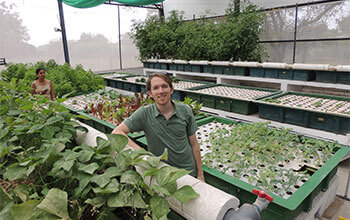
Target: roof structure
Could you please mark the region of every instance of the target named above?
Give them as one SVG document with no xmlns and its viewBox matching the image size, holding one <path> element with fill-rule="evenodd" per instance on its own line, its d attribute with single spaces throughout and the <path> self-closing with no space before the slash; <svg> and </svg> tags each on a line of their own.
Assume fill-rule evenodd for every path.
<svg viewBox="0 0 350 220">
<path fill-rule="evenodd" d="M 62 0 L 62 2 L 70 6 L 78 8 L 89 8 L 97 6 L 105 3 L 105 0 Z M 157 3 L 165 1 L 163 0 L 112 0 L 112 1 L 121 3 L 123 4 L 135 6 L 144 5 L 156 4 Z"/>
</svg>

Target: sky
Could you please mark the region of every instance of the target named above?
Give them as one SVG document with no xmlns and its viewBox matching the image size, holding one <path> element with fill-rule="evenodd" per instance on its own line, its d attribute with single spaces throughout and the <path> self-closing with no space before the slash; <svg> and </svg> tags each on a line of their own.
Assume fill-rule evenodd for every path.
<svg viewBox="0 0 350 220">
<path fill-rule="evenodd" d="M 60 28 L 58 6 L 57 0 L 5 0 L 6 5 L 15 4 L 14 11 L 18 12 L 24 26 L 26 26 L 30 37 L 29 43 L 35 46 L 38 46 L 46 44 L 53 40 L 57 40 L 61 39 L 61 33 L 53 31 L 55 27 Z M 102 34 L 111 42 L 117 42 L 118 38 L 118 12 L 117 6 L 109 5 L 101 5 L 93 8 L 83 9 L 76 8 L 63 4 L 63 7 L 66 30 L 68 40 L 79 40 L 81 33 Z M 133 19 L 140 20 L 144 20 L 147 15 L 147 9 L 120 7 L 121 31 L 122 34 L 130 31 Z"/>
</svg>

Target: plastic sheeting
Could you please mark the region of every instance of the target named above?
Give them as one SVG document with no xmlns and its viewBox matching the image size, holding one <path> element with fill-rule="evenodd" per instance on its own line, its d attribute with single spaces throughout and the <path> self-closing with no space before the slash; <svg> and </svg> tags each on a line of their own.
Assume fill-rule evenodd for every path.
<svg viewBox="0 0 350 220">
<path fill-rule="evenodd" d="M 106 1 L 104 0 L 63 0 L 61 1 L 70 6 L 78 8 L 89 8 L 97 6 L 102 4 Z M 163 0 L 117 0 L 112 0 L 112 1 L 121 3 L 129 5 L 147 5 L 154 4 L 165 1 Z"/>
</svg>

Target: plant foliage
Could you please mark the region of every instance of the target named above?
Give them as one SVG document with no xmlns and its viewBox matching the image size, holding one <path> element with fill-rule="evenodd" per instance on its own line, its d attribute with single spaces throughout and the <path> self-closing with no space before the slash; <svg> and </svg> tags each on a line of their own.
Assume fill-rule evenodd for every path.
<svg viewBox="0 0 350 220">
<path fill-rule="evenodd" d="M 161 167 L 161 160 L 167 160 L 167 152 L 157 158 L 143 149 L 137 150 L 125 149 L 128 139 L 122 135 L 107 135 L 108 139 L 97 138 L 97 147 L 92 147 L 84 144 L 77 147 L 74 140 L 77 129 L 87 131 L 71 118 L 79 116 L 73 116 L 61 105 L 55 101 L 50 101 L 39 95 L 32 96 L 25 92 L 18 91 L 14 78 L 10 83 L 0 80 L 1 91 L 0 96 L 1 107 L 5 101 L 9 103 L 7 108 L 1 108 L 0 125 L 0 219 L 137 219 L 141 216 L 147 219 L 165 219 L 170 209 L 166 197 L 173 196 L 184 203 L 199 196 L 192 188 L 185 186 L 178 189 L 176 180 L 190 172 L 168 166 Z"/>
<path fill-rule="evenodd" d="M 237 13 L 234 9 L 234 4 L 230 4 L 223 21 L 218 23 L 208 19 L 202 19 L 198 21 L 183 21 L 183 13 L 172 11 L 168 18 L 165 19 L 154 16 L 147 19 L 143 22 L 134 22 L 132 29 L 132 37 L 140 52 L 140 56 L 141 60 L 151 59 L 149 58 L 168 59 L 201 60 L 234 60 L 261 61 L 262 57 L 266 55 L 263 49 L 258 43 L 259 35 L 262 30 L 261 26 L 264 18 L 262 13 L 257 12 L 257 7 L 246 1 L 241 1 L 241 12 Z"/>
<path fill-rule="evenodd" d="M 35 80 L 36 76 L 35 70 L 40 67 L 46 69 L 46 78 L 52 81 L 54 90 L 57 97 L 61 97 L 66 94 L 73 96 L 83 93 L 91 92 L 100 89 L 104 89 L 104 79 L 101 77 L 94 74 L 90 71 L 85 71 L 81 65 L 79 65 L 73 68 L 67 64 L 61 65 L 56 64 L 55 60 L 50 60 L 47 62 L 38 62 L 34 64 L 24 64 L 20 63 L 16 64 L 9 64 L 5 70 L 1 71 L 1 78 L 4 80 L 9 81 L 12 79 L 16 79 L 18 86 L 24 90 L 24 91 L 29 92 L 30 90 L 31 83 Z"/>
<path fill-rule="evenodd" d="M 245 178 L 249 183 L 268 191 L 284 197 L 296 190 L 295 186 L 301 182 L 306 181 L 314 171 L 323 165 L 341 145 L 320 140 L 313 139 L 297 135 L 290 132 L 290 129 L 283 128 L 279 129 L 268 127 L 266 123 L 242 124 L 233 125 L 229 128 L 220 128 L 210 131 L 209 138 L 200 144 L 203 146 L 210 146 L 209 151 L 203 156 L 203 162 L 206 166 L 220 170 L 233 176 L 240 179 Z M 296 164 L 305 164 L 312 165 L 314 168 L 310 166 L 293 168 L 288 167 L 291 161 Z"/>
</svg>

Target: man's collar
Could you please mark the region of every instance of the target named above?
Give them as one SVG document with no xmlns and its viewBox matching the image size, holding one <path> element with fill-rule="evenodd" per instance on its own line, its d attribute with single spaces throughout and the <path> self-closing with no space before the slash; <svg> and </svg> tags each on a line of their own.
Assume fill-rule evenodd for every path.
<svg viewBox="0 0 350 220">
<path fill-rule="evenodd" d="M 156 103 L 154 103 L 153 109 L 154 113 L 154 117 L 157 117 L 161 114 L 157 107 Z M 172 115 L 174 115 L 178 116 L 178 108 L 176 107 L 177 105 L 178 104 L 172 101 L 171 102 L 173 105 L 174 106 L 174 110 Z"/>
</svg>

